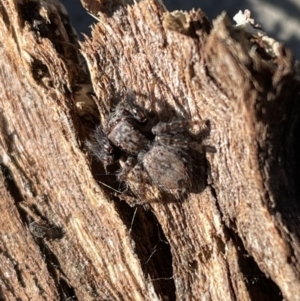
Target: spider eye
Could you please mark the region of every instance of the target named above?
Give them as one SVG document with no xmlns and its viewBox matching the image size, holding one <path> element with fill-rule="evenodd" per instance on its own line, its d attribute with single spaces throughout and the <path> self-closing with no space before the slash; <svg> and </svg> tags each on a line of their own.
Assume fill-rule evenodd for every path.
<svg viewBox="0 0 300 301">
<path fill-rule="evenodd" d="M 147 119 L 144 112 L 140 109 L 136 108 L 133 108 L 132 111 L 134 118 L 138 120 L 139 122 L 144 123 Z"/>
<path fill-rule="evenodd" d="M 103 147 L 105 151 L 109 154 L 112 154 L 113 152 L 113 147 L 109 144 L 104 144 Z"/>
</svg>

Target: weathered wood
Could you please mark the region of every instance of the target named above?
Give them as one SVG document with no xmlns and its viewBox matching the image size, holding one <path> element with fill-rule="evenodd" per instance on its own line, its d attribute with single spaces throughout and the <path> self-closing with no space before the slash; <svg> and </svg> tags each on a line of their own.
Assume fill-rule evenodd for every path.
<svg viewBox="0 0 300 301">
<path fill-rule="evenodd" d="M 97 15 L 99 22 L 93 29 L 92 38 L 88 38 L 80 47 L 88 68 L 78 51 L 77 41 L 65 12 L 58 2 L 20 1 L 2 1 L 0 25 L 1 56 L 0 105 L 1 112 L 0 135 L 1 180 L 0 297 L 5 300 L 127 300 L 280 300 L 300 301 L 299 228 L 299 190 L 296 134 L 298 126 L 298 98 L 299 84 L 291 55 L 284 47 L 254 29 L 251 33 L 248 26 L 234 27 L 223 14 L 211 25 L 201 10 L 169 14 L 159 2 L 145 0 L 130 6 L 121 1 L 85 1 L 85 7 L 96 14 L 96 8 L 102 10 Z M 110 175 L 98 175 L 104 171 L 97 161 L 90 170 L 84 145 L 100 114 L 102 124 L 121 94 L 129 90 L 136 92 L 138 104 L 149 107 L 148 92 L 153 81 L 158 113 L 162 115 L 174 110 L 175 115 L 194 120 L 209 120 L 212 125 L 208 142 L 217 152 L 207 153 L 208 177 L 205 190 L 200 193 L 191 193 L 183 200 L 166 201 L 159 196 L 149 205 L 150 211 L 141 206 L 133 208 L 118 198 L 112 189 L 118 187 Z M 87 74 L 87 68 L 91 75 L 91 83 Z"/>
<path fill-rule="evenodd" d="M 137 256 L 134 252 L 128 231 L 114 208 L 114 204 L 108 200 L 92 177 L 85 155 L 80 148 L 80 136 L 75 136 L 82 126 L 79 117 L 82 113 L 76 106 L 84 107 L 84 100 L 80 95 L 80 84 L 84 83 L 82 74 L 84 70 L 78 59 L 78 48 L 67 16 L 57 2 L 48 4 L 37 1 L 3 1 L 1 24 L 1 159 L 2 167 L 10 171 L 12 181 L 2 185 L 3 193 L 1 219 L 5 225 L 1 229 L 1 297 L 6 300 L 66 300 L 75 294 L 79 300 L 104 300 L 105 298 L 135 300 L 156 300 L 150 296 L 153 291 L 151 283 L 146 284 Z M 61 227 L 66 235 L 61 239 L 57 239 L 33 237 L 29 231 L 29 224 L 32 220 L 45 227 Z M 7 197 L 6 188 L 12 191 L 13 200 Z M 129 288 L 126 293 L 122 286 Z"/>
</svg>

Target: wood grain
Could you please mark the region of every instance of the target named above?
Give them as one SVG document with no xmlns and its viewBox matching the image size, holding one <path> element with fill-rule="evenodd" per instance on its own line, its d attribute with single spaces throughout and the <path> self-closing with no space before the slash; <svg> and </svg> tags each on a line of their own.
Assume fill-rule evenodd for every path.
<svg viewBox="0 0 300 301">
<path fill-rule="evenodd" d="M 2 1 L 0 25 L 1 56 L 0 103 L 1 220 L 0 225 L 0 300 L 281 300 L 300 301 L 299 228 L 299 168 L 297 136 L 299 108 L 299 73 L 288 50 L 261 32 L 249 32 L 247 27 L 234 27 L 224 13 L 211 24 L 201 10 L 169 13 L 159 1 L 150 0 L 129 4 L 122 1 L 81 1 L 96 16 L 99 22 L 94 26 L 92 36 L 79 45 L 64 8 L 56 1 L 19 1 Z M 126 91 L 134 91 L 138 104 L 149 108 L 148 92 L 155 81 L 156 112 L 161 116 L 176 116 L 197 121 L 210 120 L 211 128 L 207 143 L 216 149 L 216 153 L 206 153 L 207 180 L 205 189 L 200 193 L 191 193 L 179 201 L 171 196 L 165 199 L 149 186 L 149 194 L 158 199 L 147 206 L 132 207 L 117 196 L 119 185 L 111 175 L 104 174 L 103 167 L 87 153 L 84 143 L 99 122 L 104 123 L 108 115 Z M 62 229 L 62 237 L 51 236 L 55 229 Z"/>
</svg>

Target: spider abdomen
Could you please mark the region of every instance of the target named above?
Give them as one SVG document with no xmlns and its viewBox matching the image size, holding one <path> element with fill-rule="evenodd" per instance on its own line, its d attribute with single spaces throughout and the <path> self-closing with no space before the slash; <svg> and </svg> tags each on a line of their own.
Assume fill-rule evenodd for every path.
<svg viewBox="0 0 300 301">
<path fill-rule="evenodd" d="M 186 165 L 179 154 L 167 147 L 159 145 L 155 145 L 144 155 L 143 160 L 143 165 L 145 170 L 146 170 L 154 184 L 164 189 L 177 190 L 186 189 L 191 186 L 191 182 Z"/>
</svg>

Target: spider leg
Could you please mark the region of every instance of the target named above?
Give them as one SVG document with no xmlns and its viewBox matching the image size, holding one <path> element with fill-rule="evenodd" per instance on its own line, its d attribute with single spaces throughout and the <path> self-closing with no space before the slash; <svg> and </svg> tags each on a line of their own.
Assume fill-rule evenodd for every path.
<svg viewBox="0 0 300 301">
<path fill-rule="evenodd" d="M 207 132 L 210 131 L 210 125 L 208 120 L 200 121 L 182 120 L 178 120 L 174 119 L 169 122 L 160 122 L 152 128 L 152 133 L 155 135 L 161 135 L 165 133 L 171 134 L 175 134 L 179 133 L 188 132 L 188 130 L 193 128 L 195 126 L 199 126 L 198 132 L 199 131 L 202 135 L 203 137 L 203 132 Z"/>
<path fill-rule="evenodd" d="M 135 97 L 135 95 L 132 90 L 127 93 L 126 101 L 125 104 L 127 112 L 136 120 L 140 123 L 142 124 L 146 122 L 147 121 L 147 117 L 144 108 L 137 106 L 134 101 Z"/>
<path fill-rule="evenodd" d="M 170 148 L 189 149 L 193 149 L 202 152 L 208 151 L 211 152 L 211 148 L 204 145 L 202 145 L 202 141 L 208 136 L 210 129 L 210 123 L 206 120 L 199 123 L 199 121 L 183 120 L 174 120 L 170 122 L 161 122 L 152 128 L 152 131 L 155 136 L 155 140 L 157 144 L 163 145 Z M 190 133 L 190 130 L 195 126 L 199 127 L 197 135 Z"/>
<path fill-rule="evenodd" d="M 169 133 L 175 134 L 181 132 L 187 131 L 187 127 L 188 128 L 195 124 L 196 123 L 192 121 L 174 120 L 170 122 L 160 122 L 152 128 L 152 133 L 155 135 L 160 135 L 165 133 Z"/>
<path fill-rule="evenodd" d="M 143 170 L 141 162 L 140 164 L 140 159 L 141 161 L 145 152 L 140 153 L 137 160 L 135 157 L 128 157 L 125 162 L 120 162 L 121 166 L 121 170 L 118 176 L 119 181 L 128 182 L 132 182 L 132 180 L 141 184 L 147 183 L 150 182 L 146 180 L 145 175 L 143 175 Z"/>
<path fill-rule="evenodd" d="M 129 174 L 132 170 L 134 167 L 136 163 L 136 159 L 132 157 L 128 157 L 126 161 L 124 162 L 120 162 L 121 168 L 121 170 L 118 175 L 118 179 L 119 181 L 126 182 Z"/>
<path fill-rule="evenodd" d="M 165 146 L 169 148 L 173 148 L 186 149 L 190 147 L 193 142 L 192 140 L 182 135 L 176 135 L 175 137 L 170 135 L 161 135 L 155 137 L 155 141 L 157 144 Z"/>
<path fill-rule="evenodd" d="M 130 90 L 131 91 L 128 91 L 125 97 L 125 101 L 120 102 L 114 111 L 112 115 L 111 120 L 125 118 L 129 120 L 131 119 L 136 121 L 142 124 L 146 122 L 147 120 L 145 109 L 139 106 L 135 103 L 135 96 L 134 92 Z"/>
<path fill-rule="evenodd" d="M 150 208 L 147 201 L 142 202 L 141 200 L 136 197 L 132 196 L 131 196 L 127 194 L 121 193 L 123 194 L 117 194 L 116 192 L 115 196 L 119 198 L 121 200 L 125 201 L 129 206 L 134 207 L 138 205 L 142 205 L 146 210 L 150 209 Z"/>
<path fill-rule="evenodd" d="M 127 188 L 130 188 L 130 190 L 134 196 L 126 193 L 116 194 L 119 198 L 126 201 L 130 206 L 141 205 L 148 207 L 146 205 L 149 201 L 148 202 L 149 196 L 149 188 L 152 187 L 148 177 L 148 174 L 144 171 L 141 163 L 138 163 L 137 159 L 133 157 L 129 157 L 125 162 L 121 163 L 121 171 L 118 176 L 118 179 L 126 184 Z M 151 197 L 150 199 L 155 199 L 150 193 Z"/>
<path fill-rule="evenodd" d="M 181 135 L 180 137 L 176 136 L 177 137 L 172 137 L 165 135 L 167 136 L 157 136 L 156 135 L 155 140 L 159 145 L 163 145 L 169 148 L 172 148 L 183 149 L 187 152 L 187 149 L 193 149 L 200 152 L 204 152 L 215 153 L 216 151 L 217 150 L 213 147 L 208 145 L 201 144 L 200 141 L 195 141 L 190 138 L 184 137 Z"/>
<path fill-rule="evenodd" d="M 114 147 L 104 133 L 101 125 L 95 129 L 92 141 L 86 141 L 86 143 L 85 143 L 87 147 L 95 157 L 95 158 L 103 163 L 105 169 L 105 171 L 107 166 L 113 163 L 114 163 L 115 159 L 114 152 Z"/>
</svg>

